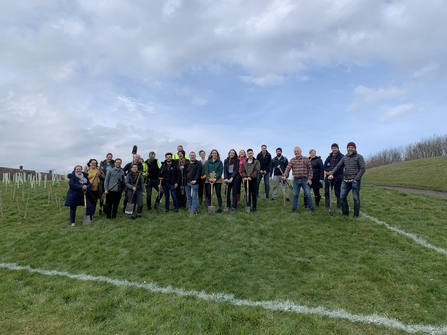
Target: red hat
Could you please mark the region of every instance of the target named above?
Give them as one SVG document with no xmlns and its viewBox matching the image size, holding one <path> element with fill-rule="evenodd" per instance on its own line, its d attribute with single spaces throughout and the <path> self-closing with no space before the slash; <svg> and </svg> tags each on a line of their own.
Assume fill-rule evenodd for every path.
<svg viewBox="0 0 447 335">
<path fill-rule="evenodd" d="M 347 147 L 351 146 L 355 148 L 356 150 L 356 144 L 353 142 L 349 142 L 347 145 Z"/>
</svg>

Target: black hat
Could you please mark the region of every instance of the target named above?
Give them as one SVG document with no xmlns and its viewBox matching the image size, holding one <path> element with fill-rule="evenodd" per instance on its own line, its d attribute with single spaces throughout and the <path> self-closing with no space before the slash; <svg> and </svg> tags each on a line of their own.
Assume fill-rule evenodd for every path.
<svg viewBox="0 0 447 335">
<path fill-rule="evenodd" d="M 331 146 L 331 148 L 334 147 L 339 148 L 339 147 L 337 143 L 333 143 Z"/>
<path fill-rule="evenodd" d="M 278 147 L 276 150 L 277 152 L 278 150 L 282 152 L 282 148 Z"/>
</svg>

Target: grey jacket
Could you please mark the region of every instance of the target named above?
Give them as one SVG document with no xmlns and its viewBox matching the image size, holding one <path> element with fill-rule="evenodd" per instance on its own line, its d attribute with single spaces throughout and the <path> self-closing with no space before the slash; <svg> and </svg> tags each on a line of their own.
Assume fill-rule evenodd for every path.
<svg viewBox="0 0 447 335">
<path fill-rule="evenodd" d="M 365 163 L 363 156 L 359 154 L 355 151 L 352 155 L 347 155 L 349 154 L 344 155 L 335 168 L 331 172 L 330 174 L 333 175 L 340 169 L 344 167 L 344 179 L 349 180 L 353 179 L 356 181 L 360 181 L 362 177 L 366 170 Z"/>
<path fill-rule="evenodd" d="M 123 190 L 124 182 L 124 172 L 121 168 L 119 169 L 118 169 L 114 167 L 115 168 L 113 168 L 107 172 L 106 177 L 104 183 L 104 190 L 111 191 L 121 191 Z"/>
</svg>

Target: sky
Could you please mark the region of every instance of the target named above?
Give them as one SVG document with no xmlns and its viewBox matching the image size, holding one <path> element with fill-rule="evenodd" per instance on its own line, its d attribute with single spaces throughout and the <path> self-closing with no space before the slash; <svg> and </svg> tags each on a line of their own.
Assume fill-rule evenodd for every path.
<svg viewBox="0 0 447 335">
<path fill-rule="evenodd" d="M 355 141 L 358 152 L 366 158 L 385 149 L 408 145 L 433 136 L 447 134 L 447 2 L 443 0 L 338 0 L 292 1 L 238 0 L 177 0 L 157 1 L 135 0 L 54 0 L 12 1 L 0 0 L 0 166 L 45 171 L 68 172 L 77 164 L 85 165 L 91 157 L 102 161 L 108 152 L 130 163 L 134 144 L 144 159 L 153 150 L 162 161 L 166 152 L 175 152 L 178 144 L 182 144 L 186 152 L 217 149 L 223 159 L 229 151 L 252 148 L 257 154 L 264 143 L 273 155 L 279 146 L 286 157 L 292 158 L 294 146 L 300 146 L 306 156 L 311 147 L 325 160 L 333 142 L 338 143 L 342 153 L 346 153 L 346 143 Z"/>
</svg>

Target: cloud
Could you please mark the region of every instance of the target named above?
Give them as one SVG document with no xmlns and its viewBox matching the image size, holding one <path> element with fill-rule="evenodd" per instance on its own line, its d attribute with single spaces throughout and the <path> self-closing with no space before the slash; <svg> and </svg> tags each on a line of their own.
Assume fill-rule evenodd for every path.
<svg viewBox="0 0 447 335">
<path fill-rule="evenodd" d="M 416 104 L 403 104 L 393 108 L 387 108 L 383 113 L 380 119 L 381 122 L 389 122 L 393 120 L 401 118 L 407 115 L 410 111 L 414 109 L 415 105 Z"/>
<path fill-rule="evenodd" d="M 353 103 L 348 106 L 348 110 L 351 111 L 360 108 L 373 105 L 380 101 L 388 99 L 396 98 L 405 96 L 409 90 L 405 87 L 401 87 L 391 86 L 384 88 L 368 88 L 362 85 L 361 85 L 354 88 L 355 99 Z"/>
<path fill-rule="evenodd" d="M 279 85 L 283 83 L 284 82 L 284 78 L 285 77 L 274 74 L 266 74 L 268 75 L 260 76 L 239 76 L 240 80 L 246 83 L 251 83 L 261 87 L 269 86 L 274 85 Z"/>
</svg>

